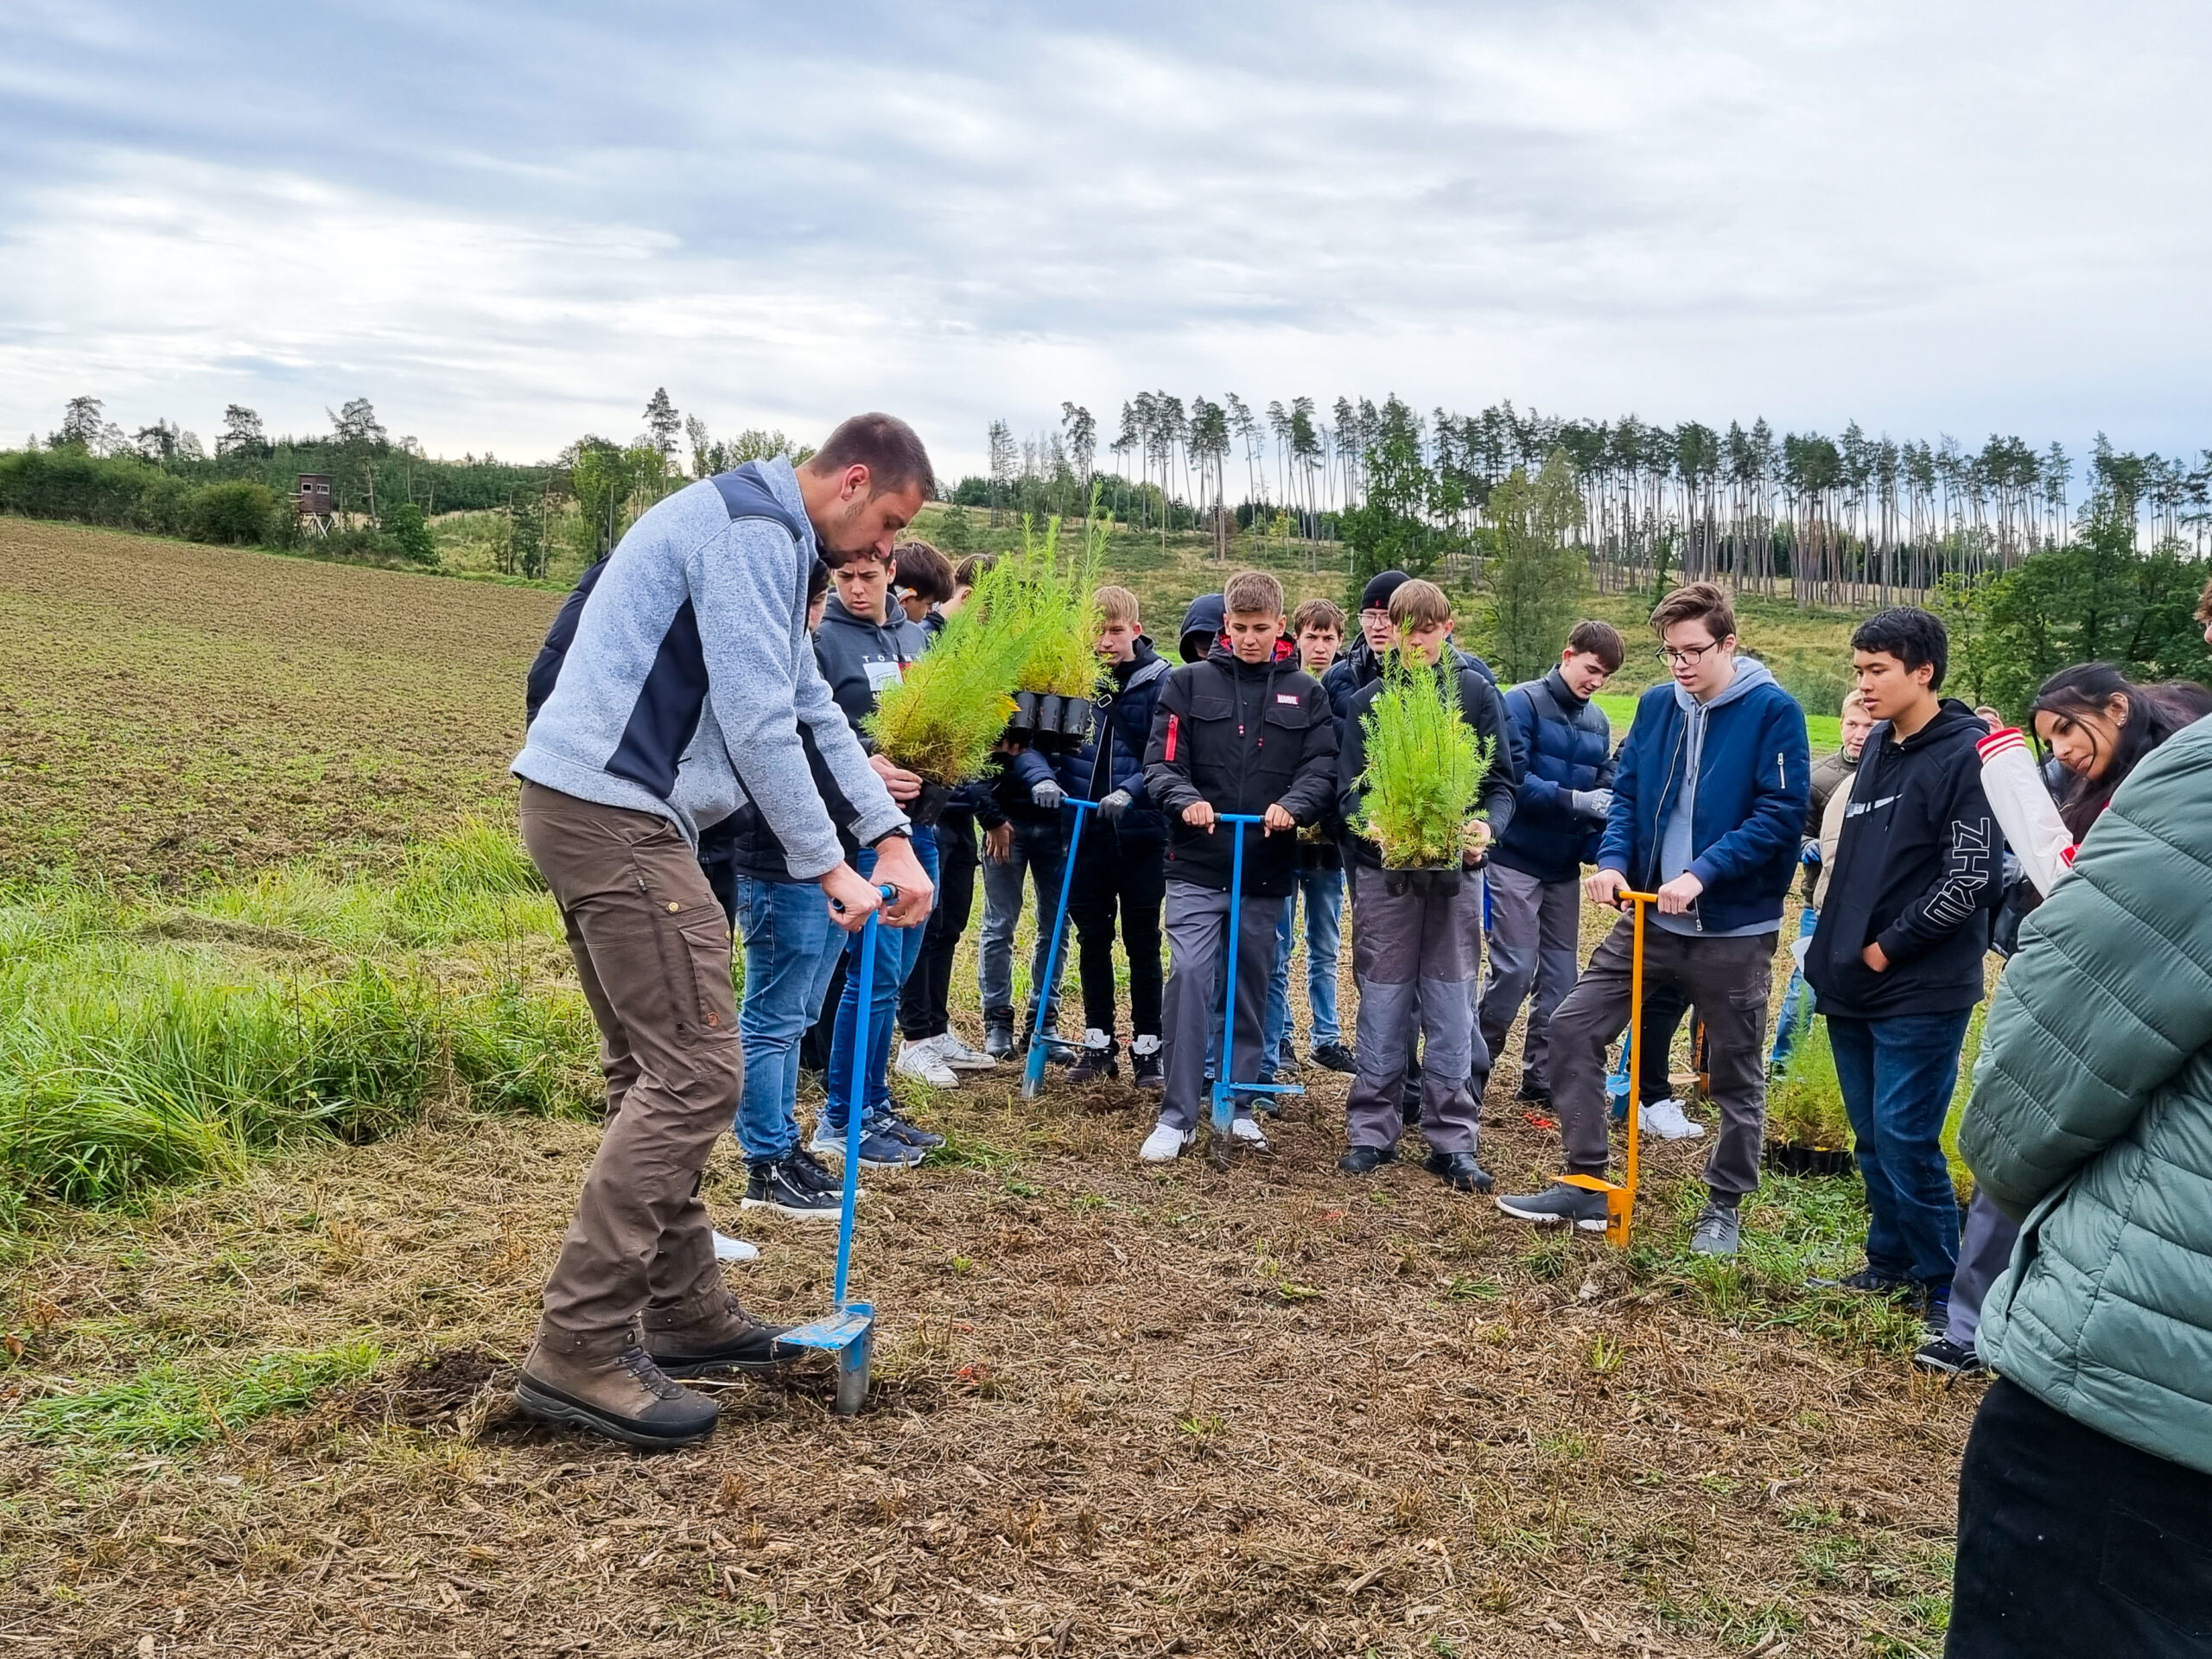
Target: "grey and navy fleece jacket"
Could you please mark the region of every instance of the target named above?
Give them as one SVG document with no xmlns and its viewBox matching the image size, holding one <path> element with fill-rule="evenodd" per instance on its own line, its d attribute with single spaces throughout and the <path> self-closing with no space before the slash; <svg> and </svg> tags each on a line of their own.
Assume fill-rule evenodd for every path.
<svg viewBox="0 0 2212 1659">
<path fill-rule="evenodd" d="M 577 616 L 575 636 L 512 770 L 523 778 L 582 799 L 669 818 L 696 847 L 700 830 L 752 802 L 785 849 L 793 880 L 813 880 L 842 861 L 837 830 L 811 777 L 798 728 L 804 723 L 837 787 L 856 810 L 851 833 L 865 845 L 905 823 L 823 678 L 805 626 L 807 580 L 817 547 L 791 464 L 775 458 L 690 485 L 649 509 L 620 541 Z"/>
</svg>

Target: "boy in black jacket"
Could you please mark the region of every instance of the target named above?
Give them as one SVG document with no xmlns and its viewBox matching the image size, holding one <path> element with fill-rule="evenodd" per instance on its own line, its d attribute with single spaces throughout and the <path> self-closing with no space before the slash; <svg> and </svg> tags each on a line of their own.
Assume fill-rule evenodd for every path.
<svg viewBox="0 0 2212 1659">
<path fill-rule="evenodd" d="M 1948 648 L 1943 623 L 1927 611 L 1903 607 L 1872 616 L 1852 638 L 1859 688 L 1878 723 L 1864 742 L 1806 969 L 1827 1029 L 1869 1202 L 1866 1266 L 1844 1283 L 1882 1294 L 1916 1290 L 1927 1299 L 1933 1328 L 1943 1330 L 1958 1243 L 1958 1205 L 1940 1140 L 1973 1007 L 1980 1001 L 2001 846 L 1981 784 L 1977 744 L 1987 728 L 1963 702 L 1939 697 Z"/>
<path fill-rule="evenodd" d="M 1238 1078 L 1258 1079 L 1264 1009 L 1282 898 L 1290 893 L 1298 864 L 1297 828 L 1318 821 L 1332 802 L 1337 741 L 1330 704 L 1320 685 L 1277 648 L 1284 621 L 1281 584 L 1267 573 L 1248 571 L 1233 577 L 1224 590 L 1224 635 L 1205 660 L 1173 671 L 1160 696 L 1146 755 L 1145 791 L 1170 820 L 1166 919 L 1171 963 L 1164 1011 L 1166 1066 L 1161 1112 L 1139 1154 L 1146 1162 L 1172 1161 L 1195 1134 L 1212 1029 L 1229 917 L 1235 828 L 1217 825 L 1218 813 L 1263 816 L 1261 834 L 1245 833 L 1232 1062 Z M 1236 1139 L 1264 1151 L 1267 1141 L 1241 1102 L 1231 1130 Z"/>
<path fill-rule="evenodd" d="M 1460 1191 L 1488 1191 L 1492 1182 L 1475 1157 L 1481 1097 L 1490 1072 L 1490 1057 L 1477 1027 L 1471 993 L 1480 964 L 1482 882 L 1468 876 L 1449 894 L 1422 888 L 1383 868 L 1380 848 L 1357 834 L 1347 841 L 1353 880 L 1354 975 L 1359 995 L 1357 1071 L 1347 1105 L 1349 1149 L 1338 1166 L 1348 1173 L 1367 1174 L 1393 1159 L 1404 1122 L 1399 1103 L 1416 1015 L 1427 1048 L 1421 1082 L 1422 1134 L 1431 1150 L 1424 1167 Z M 1471 666 L 1439 663 L 1448 646 L 1452 617 L 1448 598 L 1432 583 L 1413 579 L 1396 588 L 1389 607 L 1403 658 L 1447 678 L 1463 720 L 1488 747 L 1491 760 L 1471 811 L 1465 860 L 1472 868 L 1512 820 L 1517 773 L 1503 704 L 1489 681 Z M 1365 719 L 1389 682 L 1378 677 L 1353 694 L 1338 766 L 1339 809 L 1347 824 L 1361 822 L 1367 767 Z"/>
</svg>

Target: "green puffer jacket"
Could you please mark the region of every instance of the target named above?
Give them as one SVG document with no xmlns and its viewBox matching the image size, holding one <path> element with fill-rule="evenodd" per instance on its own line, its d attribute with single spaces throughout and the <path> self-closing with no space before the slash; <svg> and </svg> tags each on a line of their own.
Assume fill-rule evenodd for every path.
<svg viewBox="0 0 2212 1659">
<path fill-rule="evenodd" d="M 2028 922 L 1992 1003 L 1961 1143 L 1977 1179 L 2003 1210 L 2026 1218 L 2010 1268 L 1988 1294 L 1977 1348 L 1996 1370 L 2075 1421 L 2152 1454 L 2212 1474 L 2212 718 L 2180 732 L 2139 766 L 2083 842 L 2072 872 Z"/>
</svg>

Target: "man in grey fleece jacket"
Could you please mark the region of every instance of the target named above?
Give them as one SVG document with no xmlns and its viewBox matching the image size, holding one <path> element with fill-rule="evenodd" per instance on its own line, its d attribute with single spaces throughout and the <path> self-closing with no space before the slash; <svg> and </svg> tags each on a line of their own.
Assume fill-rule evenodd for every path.
<svg viewBox="0 0 2212 1659">
<path fill-rule="evenodd" d="M 752 1320 L 721 1281 L 699 1186 L 702 1169 L 739 1097 L 742 1072 L 727 922 L 694 855 L 700 831 L 749 802 L 778 835 L 794 878 L 818 880 L 843 926 L 857 929 L 879 906 L 877 881 L 897 887 L 884 919 L 899 927 L 925 920 L 933 891 L 907 842 L 907 823 L 822 680 L 804 626 L 809 569 L 890 546 L 932 487 L 929 459 L 912 429 L 887 415 L 846 421 L 803 468 L 773 459 L 691 485 L 648 510 L 606 562 L 513 770 L 522 779 L 523 838 L 559 906 L 584 992 L 601 1034 L 608 1122 L 543 1299 L 543 1316 L 517 1392 L 524 1410 L 644 1446 L 683 1444 L 712 1432 L 716 1406 L 670 1378 L 778 1363 L 777 1330 Z M 852 833 L 878 853 L 873 881 L 847 864 L 798 735 L 802 721 L 855 816 Z"/>
</svg>

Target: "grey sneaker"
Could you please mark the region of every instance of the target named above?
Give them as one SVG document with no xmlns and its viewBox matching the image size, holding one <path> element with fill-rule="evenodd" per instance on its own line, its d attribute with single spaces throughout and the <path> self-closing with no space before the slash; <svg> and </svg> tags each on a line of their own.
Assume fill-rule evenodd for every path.
<svg viewBox="0 0 2212 1659">
<path fill-rule="evenodd" d="M 1715 1256 L 1732 1256 L 1738 1253 L 1740 1230 L 1740 1217 L 1735 1210 L 1709 1201 L 1700 1214 L 1694 1226 L 1690 1247 L 1694 1254 Z"/>
<path fill-rule="evenodd" d="M 1524 1196 L 1498 1196 L 1495 1201 L 1503 1213 L 1543 1226 L 1569 1222 L 1578 1229 L 1603 1232 L 1607 1224 L 1607 1203 L 1605 1194 L 1558 1182 L 1541 1194 Z"/>
</svg>

